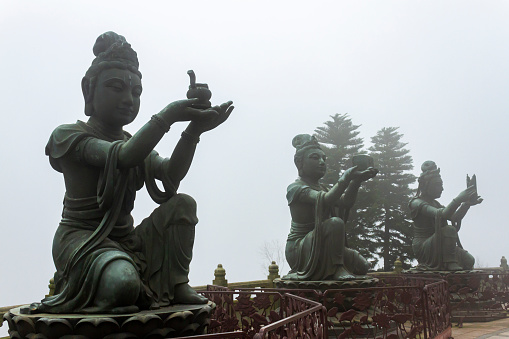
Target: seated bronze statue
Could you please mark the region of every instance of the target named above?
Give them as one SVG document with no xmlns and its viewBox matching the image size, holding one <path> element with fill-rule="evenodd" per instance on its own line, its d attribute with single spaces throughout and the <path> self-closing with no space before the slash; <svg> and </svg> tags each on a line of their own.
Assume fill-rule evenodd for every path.
<svg viewBox="0 0 509 339">
<path fill-rule="evenodd" d="M 172 102 L 154 116 L 132 136 L 122 129 L 136 118 L 139 110 L 142 87 L 137 55 L 123 36 L 108 32 L 98 37 L 93 49 L 96 56 L 81 82 L 85 103 L 85 114 L 90 117 L 87 122 L 79 121 L 57 127 L 52 133 L 46 148 L 51 166 L 63 175 L 66 189 L 62 217 L 54 237 L 53 256 L 56 268 L 55 281 L 55 295 L 31 305 L 31 312 L 62 313 L 121 313 L 134 312 L 140 309 L 152 309 L 176 303 L 206 303 L 207 299 L 197 294 L 188 284 L 189 265 L 191 261 L 196 222 L 196 203 L 192 197 L 176 191 L 189 169 L 201 134 L 216 127 L 227 119 L 233 109 L 232 101 L 206 109 L 193 108 L 200 99 L 188 99 Z M 174 123 L 181 121 L 190 121 L 177 144 L 170 158 L 161 158 L 154 148 Z M 131 216 L 136 194 L 145 184 L 152 200 L 160 205 L 135 228 Z M 155 179 L 161 181 L 164 191 L 158 188 Z"/>
<path fill-rule="evenodd" d="M 433 161 L 425 161 L 421 167 L 422 172 L 418 180 L 419 184 L 416 197 L 411 200 L 409 205 L 414 226 L 414 237 L 412 243 L 412 247 L 419 264 L 417 269 L 426 270 L 468 270 L 473 268 L 475 260 L 472 255 L 462 248 L 458 235 L 462 220 L 471 206 L 481 203 L 482 199 L 478 196 L 475 185 L 471 185 L 463 191 L 445 207 L 436 200 L 440 197 L 443 191 L 443 182 L 440 174 L 440 170 Z M 447 222 L 451 221 L 452 225 Z"/>
<path fill-rule="evenodd" d="M 347 169 L 333 187 L 329 188 L 319 183 L 326 172 L 326 157 L 319 144 L 313 136 L 305 134 L 295 136 L 292 142 L 296 150 L 294 161 L 298 170 L 299 178 L 287 188 L 287 198 L 292 219 L 291 228 L 286 245 L 285 254 L 291 270 L 283 279 L 313 281 L 352 279 L 357 275 L 362 275 L 366 274 L 370 266 L 366 259 L 353 249 L 348 248 L 345 227 L 349 211 L 355 201 L 360 186 L 362 182 L 374 177 L 379 171 L 372 167 L 358 171 L 357 166 Z"/>
</svg>

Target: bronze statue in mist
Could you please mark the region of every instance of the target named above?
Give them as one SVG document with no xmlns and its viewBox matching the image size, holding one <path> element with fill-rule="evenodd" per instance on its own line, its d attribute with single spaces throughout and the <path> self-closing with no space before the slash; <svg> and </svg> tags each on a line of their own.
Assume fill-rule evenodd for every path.
<svg viewBox="0 0 509 339">
<path fill-rule="evenodd" d="M 443 270 L 447 271 L 468 270 L 472 269 L 475 261 L 473 256 L 462 247 L 458 235 L 461 225 L 461 221 L 468 211 L 470 207 L 481 203 L 483 199 L 478 196 L 475 174 L 472 178 L 467 177 L 467 188 L 463 191 L 446 206 L 441 205 L 436 199 L 440 198 L 443 191 L 443 182 L 440 174 L 440 170 L 433 161 L 425 161 L 421 167 L 422 172 L 419 178 L 419 183 L 416 197 L 411 200 L 409 204 L 414 225 L 414 236 L 412 244 L 413 251 L 419 263 L 417 269 L 426 270 Z"/>
<path fill-rule="evenodd" d="M 354 205 L 361 182 L 372 179 L 379 171 L 372 167 L 372 159 L 365 155 L 358 155 L 354 160 L 354 166 L 345 171 L 335 184 L 330 188 L 320 184 L 320 180 L 326 172 L 326 157 L 315 137 L 307 134 L 301 134 L 294 137 L 292 143 L 296 150 L 294 160 L 299 176 L 297 180 L 288 186 L 287 193 L 287 198 L 292 219 L 291 228 L 286 245 L 285 254 L 291 270 L 283 279 L 288 280 L 320 281 L 354 279 L 356 275 L 362 275 L 366 274 L 370 266 L 366 259 L 353 249 L 348 248 L 345 227 L 350 209 Z"/>
<path fill-rule="evenodd" d="M 51 166 L 63 175 L 66 188 L 62 218 L 54 236 L 53 255 L 56 268 L 55 281 L 55 295 L 31 305 L 31 312 L 64 313 L 125 313 L 145 309 L 154 309 L 176 303 L 198 304 L 207 302 L 206 298 L 197 294 L 187 283 L 197 221 L 196 203 L 191 196 L 177 192 L 180 183 L 189 170 L 201 134 L 215 128 L 226 120 L 233 109 L 232 101 L 216 106 L 210 106 L 210 92 L 205 84 L 196 84 L 192 73 L 189 98 L 172 102 L 150 118 L 142 127 L 132 135 L 122 129 L 138 116 L 142 91 L 141 74 L 136 53 L 124 37 L 108 31 L 97 38 L 93 51 L 96 56 L 81 82 L 88 120 L 59 126 L 51 134 L 46 150 Z M 145 185 L 150 196 L 159 206 L 135 228 L 131 216 L 136 194 Z M 169 159 L 161 156 L 154 149 L 175 122 L 189 122 Z M 155 180 L 161 181 L 163 189 L 159 189 Z"/>
</svg>

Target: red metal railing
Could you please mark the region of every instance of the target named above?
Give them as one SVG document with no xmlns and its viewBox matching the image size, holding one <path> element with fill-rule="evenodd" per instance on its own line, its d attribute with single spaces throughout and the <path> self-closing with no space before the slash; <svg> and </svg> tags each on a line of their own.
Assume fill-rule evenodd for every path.
<svg viewBox="0 0 509 339">
<path fill-rule="evenodd" d="M 247 289 L 229 290 L 224 287 L 208 286 L 208 291 L 201 292 L 216 303 L 217 307 L 209 327 L 210 337 L 199 336 L 203 338 L 217 338 L 216 333 L 237 333 L 238 337 L 233 338 L 325 338 L 333 336 L 339 338 L 354 338 L 358 337 L 369 338 L 434 338 L 450 330 L 451 326 L 449 295 L 447 282 L 439 279 L 401 276 L 380 276 L 380 282 L 377 287 L 344 289 L 320 291 L 309 289 Z M 241 331 L 245 336 L 243 337 L 236 331 Z"/>
</svg>

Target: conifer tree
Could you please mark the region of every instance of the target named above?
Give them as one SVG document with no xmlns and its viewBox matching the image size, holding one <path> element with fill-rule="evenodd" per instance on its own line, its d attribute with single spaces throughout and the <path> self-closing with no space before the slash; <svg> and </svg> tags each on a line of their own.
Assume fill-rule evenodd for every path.
<svg viewBox="0 0 509 339">
<path fill-rule="evenodd" d="M 404 147 L 408 144 L 401 142 L 402 134 L 398 133 L 398 127 L 388 127 L 380 129 L 375 136 L 371 138 L 372 145 L 369 149 L 371 155 L 374 159 L 375 165 L 380 171 L 376 177 L 371 181 L 366 182 L 366 189 L 373 200 L 370 211 L 366 217 L 372 224 L 372 239 L 377 245 L 376 253 L 384 260 L 383 271 L 392 271 L 395 260 L 399 257 L 406 267 L 413 259 L 413 253 L 411 248 L 412 234 L 412 226 L 408 211 L 408 203 L 414 192 L 410 186 L 417 178 L 409 172 L 413 169 L 412 158 L 409 154 L 409 150 Z"/>
</svg>

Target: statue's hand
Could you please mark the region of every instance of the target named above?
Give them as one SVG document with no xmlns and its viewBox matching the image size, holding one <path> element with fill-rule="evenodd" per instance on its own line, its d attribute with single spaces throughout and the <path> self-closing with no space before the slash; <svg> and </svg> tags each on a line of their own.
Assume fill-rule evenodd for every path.
<svg viewBox="0 0 509 339">
<path fill-rule="evenodd" d="M 467 202 L 471 201 L 476 200 L 477 196 L 477 194 L 475 186 L 471 185 L 473 186 L 470 186 L 466 189 L 461 192 L 460 193 L 456 198 L 459 202 Z"/>
<path fill-rule="evenodd" d="M 232 105 L 233 101 L 229 101 L 218 106 L 215 106 L 209 109 L 200 112 L 213 111 L 215 114 L 207 115 L 209 114 L 201 115 L 195 115 L 191 120 L 190 129 L 195 133 L 200 134 L 207 131 L 211 130 L 215 128 L 227 120 L 234 108 Z"/>
<path fill-rule="evenodd" d="M 356 171 L 357 171 L 357 166 L 354 166 L 348 169 L 344 172 L 343 173 L 340 179 L 341 180 L 346 181 L 344 182 L 348 183 L 353 179 L 354 179 Z"/>
<path fill-rule="evenodd" d="M 376 176 L 379 171 L 378 169 L 371 167 L 369 167 L 369 168 L 363 171 L 356 171 L 353 173 L 354 177 L 353 179 L 361 182 L 366 181 Z"/>
<path fill-rule="evenodd" d="M 191 105 L 196 103 L 200 100 L 195 98 L 191 99 L 187 99 L 175 101 L 166 106 L 158 115 L 171 125 L 175 122 L 184 121 L 188 121 L 196 119 L 208 119 L 210 120 L 218 116 L 218 112 L 214 108 L 203 110 L 192 108 Z"/>
<path fill-rule="evenodd" d="M 475 196 L 477 197 L 473 197 L 471 200 L 470 199 L 467 203 L 471 206 L 477 205 L 481 203 L 482 203 L 483 199 L 479 196 Z"/>
</svg>

